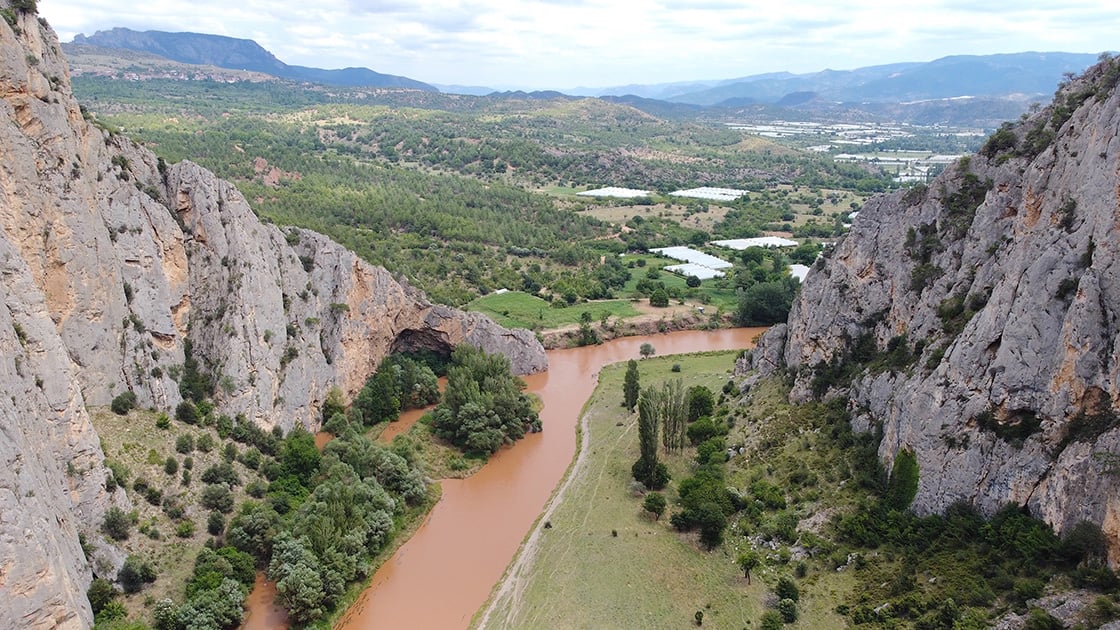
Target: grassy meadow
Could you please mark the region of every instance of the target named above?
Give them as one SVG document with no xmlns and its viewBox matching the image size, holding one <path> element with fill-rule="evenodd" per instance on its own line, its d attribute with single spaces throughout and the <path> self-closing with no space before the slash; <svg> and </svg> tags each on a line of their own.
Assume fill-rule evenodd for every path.
<svg viewBox="0 0 1120 630">
<path fill-rule="evenodd" d="M 630 468 L 638 455 L 637 414 L 628 414 L 622 406 L 622 384 L 626 364 L 616 364 L 600 372 L 600 384 L 586 406 L 590 436 L 588 458 L 544 531 L 536 557 L 520 595 L 513 598 L 515 610 L 497 610 L 491 627 L 529 628 L 550 627 L 579 628 L 681 628 L 695 623 L 695 612 L 703 611 L 705 626 L 738 629 L 756 624 L 766 609 L 768 568 L 756 570 L 751 586 L 735 563 L 742 538 L 729 535 L 727 543 L 709 552 L 700 547 L 695 534 L 678 534 L 669 524 L 668 514 L 655 521 L 641 506 L 641 499 L 630 492 Z M 686 388 L 700 384 L 718 392 L 728 380 L 736 352 L 721 352 L 653 358 L 639 362 L 643 387 L 680 377 Z M 841 623 L 841 619 L 828 612 L 833 602 L 806 600 L 802 628 Z M 667 459 L 675 481 L 687 476 L 693 449 L 686 449 L 684 454 Z M 666 490 L 672 505 L 673 492 Z"/>
</svg>

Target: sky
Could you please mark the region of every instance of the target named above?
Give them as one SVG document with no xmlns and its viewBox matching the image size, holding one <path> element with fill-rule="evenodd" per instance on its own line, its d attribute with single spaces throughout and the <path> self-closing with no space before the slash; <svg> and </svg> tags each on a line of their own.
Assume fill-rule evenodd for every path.
<svg viewBox="0 0 1120 630">
<path fill-rule="evenodd" d="M 75 36 L 120 26 L 140 30 L 190 31 L 253 39 L 288 64 L 328 68 L 362 66 L 435 84 L 488 86 L 493 88 L 562 89 L 734 78 L 772 71 L 813 72 L 829 68 L 838 70 L 905 61 L 927 61 L 950 55 L 1045 51 L 1094 53 L 1120 49 L 1120 10 L 1115 0 L 939 0 L 883 2 L 879 0 L 629 0 L 199 0 L 154 0 L 127 4 L 116 0 L 39 0 L 39 14 L 47 19 L 65 43 Z"/>
</svg>

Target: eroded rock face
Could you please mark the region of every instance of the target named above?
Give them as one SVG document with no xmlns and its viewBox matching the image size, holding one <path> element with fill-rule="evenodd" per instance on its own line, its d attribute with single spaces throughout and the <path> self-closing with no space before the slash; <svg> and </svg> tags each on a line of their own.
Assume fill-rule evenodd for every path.
<svg viewBox="0 0 1120 630">
<path fill-rule="evenodd" d="M 216 384 L 213 396 L 219 413 L 242 414 L 264 427 L 318 427 L 321 403 L 332 386 L 352 397 L 385 355 L 394 350 L 421 347 L 445 351 L 462 342 L 505 354 L 520 374 L 547 369 L 545 352 L 530 332 L 504 330 L 485 317 L 430 304 L 421 293 L 317 233 L 261 223 L 235 188 L 193 163 L 166 165 L 145 149 L 88 122 L 70 92 L 69 74 L 55 35 L 32 14 L 18 12 L 15 30 L 0 20 L 0 342 L 0 598 L 0 627 L 62 628 L 93 625 L 85 593 L 93 574 L 77 538 L 82 531 L 96 554 L 91 565 L 112 578 L 121 561 L 98 530 L 110 505 L 129 508 L 123 493 L 106 493 L 104 457 L 85 407 L 108 404 L 114 395 L 133 390 L 141 406 L 170 410 L 182 400 L 177 381 L 187 347 Z"/>
<path fill-rule="evenodd" d="M 1120 215 L 1120 94 L 1115 87 L 1119 66 L 1112 62 L 1090 69 L 1058 95 L 1056 103 L 1008 130 L 981 153 L 952 167 L 928 187 L 874 198 L 862 209 L 849 235 L 810 273 L 791 312 L 787 329 L 765 336 L 751 366 L 764 374 L 784 367 L 797 372 L 794 399 L 847 394 L 857 427 L 882 427 L 881 458 L 888 464 L 901 449 L 917 453 L 921 475 L 914 509 L 920 513 L 940 512 L 957 500 L 967 501 L 990 513 L 1009 501 L 1026 506 L 1060 531 L 1084 519 L 1102 526 L 1112 545 L 1113 563 L 1120 559 L 1119 415 L 1120 243 L 1116 237 Z M 892 341 L 916 353 L 893 370 L 864 369 L 849 388 L 828 390 L 822 365 L 857 364 L 861 347 L 886 353 Z"/>
</svg>

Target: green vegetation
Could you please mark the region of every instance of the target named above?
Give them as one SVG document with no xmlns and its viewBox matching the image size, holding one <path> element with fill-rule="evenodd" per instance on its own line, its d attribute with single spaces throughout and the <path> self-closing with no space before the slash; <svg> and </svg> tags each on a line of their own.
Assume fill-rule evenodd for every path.
<svg viewBox="0 0 1120 630">
<path fill-rule="evenodd" d="M 663 423 L 647 402 L 647 418 L 642 417 L 642 402 L 658 400 L 658 389 L 671 380 L 673 361 L 693 380 L 686 391 L 719 385 L 721 374 L 707 366 L 708 357 L 674 357 L 640 362 L 642 382 L 658 384 L 642 393 L 636 418 L 626 412 L 623 384 L 630 366 L 621 364 L 604 369 L 588 409 L 593 450 L 564 502 L 554 511 L 517 609 L 509 611 L 516 627 L 527 627 L 546 619 L 568 625 L 625 625 L 639 613 L 644 627 L 679 627 L 701 607 L 704 622 L 720 627 L 783 627 L 841 627 L 984 628 L 1008 610 L 1044 618 L 1026 605 L 1049 588 L 1086 588 L 1101 595 L 1083 618 L 1087 625 L 1118 617 L 1119 580 L 1105 565 L 1105 542 L 1099 529 L 1083 522 L 1060 538 L 1019 506 L 1009 506 L 987 520 L 965 504 L 954 505 L 943 515 L 919 517 L 908 511 L 920 478 L 916 453 L 903 448 L 896 454 L 889 476 L 877 459 L 879 435 L 852 432 L 844 402 L 788 404 L 789 385 L 776 378 L 753 386 L 745 408 L 717 404 L 710 415 L 689 423 L 689 427 L 713 420 L 719 432 L 678 451 L 663 448 Z M 673 479 L 655 494 L 627 479 L 626 465 L 635 459 L 656 459 Z M 857 354 L 866 366 L 887 361 L 867 343 Z M 662 500 L 671 517 L 660 520 Z"/>
<path fill-rule="evenodd" d="M 467 304 L 468 309 L 483 312 L 503 326 L 535 330 L 552 329 L 578 324 L 584 313 L 589 313 L 592 320 L 601 321 L 605 316 L 622 319 L 640 314 L 630 302 L 622 300 L 593 301 L 568 307 L 566 302 L 549 302 L 533 295 L 518 291 L 512 291 L 501 294 L 492 294 L 478 298 Z"/>
<path fill-rule="evenodd" d="M 510 374 L 509 360 L 502 355 L 492 355 L 463 344 L 453 351 L 447 373 L 447 385 L 443 399 L 430 416 L 430 421 L 433 432 L 471 455 L 486 457 L 496 451 L 502 444 L 520 439 L 528 431 L 540 431 L 540 419 L 529 398 L 523 393 L 524 383 Z"/>
<path fill-rule="evenodd" d="M 658 120 L 630 108 L 592 99 L 543 101 L 427 96 L 421 104 L 410 93 L 332 93 L 275 84 L 151 81 L 137 84 L 89 76 L 75 78 L 75 92 L 103 121 L 123 128 L 157 152 L 164 164 L 190 158 L 236 183 L 259 215 L 278 224 L 303 226 L 326 233 L 370 261 L 404 275 L 439 302 L 460 306 L 500 288 L 536 293 L 550 302 L 610 299 L 627 290 L 628 276 L 617 260 L 619 253 L 675 244 L 701 244 L 710 238 L 752 236 L 764 230 L 787 229 L 807 238 L 838 234 L 842 217 L 864 197 L 843 190 L 884 189 L 887 179 L 857 166 L 836 164 L 826 157 L 799 153 L 763 142 L 743 143 L 740 134 L 715 124 Z M 600 185 L 605 168 L 616 184 L 658 189 L 644 209 L 673 205 L 663 192 L 715 180 L 760 192 L 718 208 L 698 199 L 674 204 L 682 211 L 667 219 L 652 213 L 607 223 L 593 218 L 598 209 L 615 206 L 614 200 L 592 200 L 557 191 Z M 687 288 L 730 310 L 735 304 L 734 288 L 676 278 L 680 291 L 664 287 L 669 300 L 679 299 Z M 684 225 L 693 217 L 710 217 L 702 229 Z M 521 325 L 533 326 L 536 310 Z"/>
</svg>

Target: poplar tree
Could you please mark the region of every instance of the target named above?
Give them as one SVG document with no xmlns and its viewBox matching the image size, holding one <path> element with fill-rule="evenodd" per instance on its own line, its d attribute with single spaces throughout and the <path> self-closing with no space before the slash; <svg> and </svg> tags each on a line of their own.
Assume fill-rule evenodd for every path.
<svg viewBox="0 0 1120 630">
<path fill-rule="evenodd" d="M 628 411 L 632 413 L 638 401 L 640 393 L 640 377 L 637 362 L 631 358 L 628 362 L 624 383 L 624 403 Z"/>
</svg>

